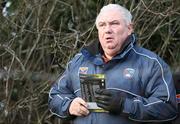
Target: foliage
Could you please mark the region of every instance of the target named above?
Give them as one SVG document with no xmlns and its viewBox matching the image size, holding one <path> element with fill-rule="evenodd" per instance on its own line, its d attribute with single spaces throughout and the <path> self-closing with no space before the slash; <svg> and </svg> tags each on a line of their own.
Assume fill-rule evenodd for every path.
<svg viewBox="0 0 180 124">
<path fill-rule="evenodd" d="M 109 3 L 118 3 L 128 8 L 134 16 L 133 20 L 135 32 L 137 33 L 139 39 L 138 43 L 143 46 L 159 54 L 171 67 L 175 71 L 180 62 L 180 4 L 179 0 L 99 0 L 0 0 L 2 4 L 0 18 L 0 113 L 0 123 L 12 124 L 19 123 L 33 124 L 36 123 L 40 124 L 45 123 L 49 124 L 60 123 L 60 121 L 55 119 L 48 110 L 47 101 L 50 86 L 57 76 L 62 73 L 68 61 L 85 45 L 97 39 L 97 31 L 94 24 L 96 16 L 102 6 Z M 8 1 L 12 4 L 7 5 Z"/>
</svg>

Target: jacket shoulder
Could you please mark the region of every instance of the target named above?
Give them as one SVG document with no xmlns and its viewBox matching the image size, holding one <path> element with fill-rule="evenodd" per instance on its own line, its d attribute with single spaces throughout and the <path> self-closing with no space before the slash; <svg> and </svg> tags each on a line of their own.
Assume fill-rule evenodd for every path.
<svg viewBox="0 0 180 124">
<path fill-rule="evenodd" d="M 75 68 L 73 67 L 77 66 L 82 63 L 82 62 L 84 58 L 82 54 L 83 53 L 78 53 L 69 61 L 68 66 L 68 67 Z"/>
<path fill-rule="evenodd" d="M 146 59 L 147 60 L 152 61 L 156 63 L 156 65 L 159 65 L 168 67 L 168 64 L 158 55 L 154 52 L 142 47 L 137 46 L 133 48 L 134 52 L 139 56 Z"/>
<path fill-rule="evenodd" d="M 145 56 L 151 58 L 158 58 L 158 55 L 154 52 L 142 47 L 138 46 L 134 47 L 133 49 L 137 55 L 138 54 L 142 56 Z"/>
</svg>

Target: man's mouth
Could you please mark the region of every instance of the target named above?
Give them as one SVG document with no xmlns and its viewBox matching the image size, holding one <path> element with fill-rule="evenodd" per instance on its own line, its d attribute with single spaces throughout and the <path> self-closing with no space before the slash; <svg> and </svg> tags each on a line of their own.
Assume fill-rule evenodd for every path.
<svg viewBox="0 0 180 124">
<path fill-rule="evenodd" d="M 111 37 L 106 37 L 107 41 L 109 39 L 114 39 Z"/>
<path fill-rule="evenodd" d="M 114 39 L 111 37 L 106 37 L 106 39 L 105 37 L 106 41 L 110 42 Z"/>
</svg>

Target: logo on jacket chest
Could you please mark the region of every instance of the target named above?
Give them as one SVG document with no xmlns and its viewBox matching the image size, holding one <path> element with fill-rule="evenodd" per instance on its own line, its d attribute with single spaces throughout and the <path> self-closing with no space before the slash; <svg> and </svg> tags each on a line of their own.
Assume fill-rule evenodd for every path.
<svg viewBox="0 0 180 124">
<path fill-rule="evenodd" d="M 123 71 L 123 77 L 125 77 L 127 79 L 132 79 L 133 78 L 135 73 L 135 69 L 131 68 L 125 68 Z"/>
<path fill-rule="evenodd" d="M 79 74 L 87 74 L 88 71 L 88 67 L 80 67 L 79 70 Z"/>
</svg>

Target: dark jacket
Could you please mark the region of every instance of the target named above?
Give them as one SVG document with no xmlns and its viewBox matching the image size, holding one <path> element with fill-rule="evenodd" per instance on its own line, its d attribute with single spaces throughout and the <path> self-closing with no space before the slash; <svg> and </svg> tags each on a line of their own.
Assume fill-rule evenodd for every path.
<svg viewBox="0 0 180 124">
<path fill-rule="evenodd" d="M 175 89 L 173 83 L 172 75 L 168 66 L 162 59 L 152 52 L 137 45 L 135 35 L 133 34 L 128 37 L 126 42 L 122 51 L 111 60 L 104 64 L 102 57 L 103 51 L 98 42 L 82 49 L 81 53 L 78 54 L 69 62 L 65 71 L 52 87 L 49 93 L 49 107 L 51 112 L 61 118 L 68 118 L 73 116 L 69 115 L 68 109 L 71 102 L 75 97 L 81 97 L 79 73 L 83 72 L 89 74 L 106 74 L 106 88 L 112 90 L 120 91 L 122 96 L 126 97 L 122 114 L 118 115 L 112 115 L 108 113 L 99 113 L 91 112 L 88 116 L 84 117 L 75 117 L 73 121 L 74 124 L 137 124 L 143 122 L 161 122 L 165 121 L 172 120 L 176 117 L 177 111 L 176 94 Z"/>
</svg>

